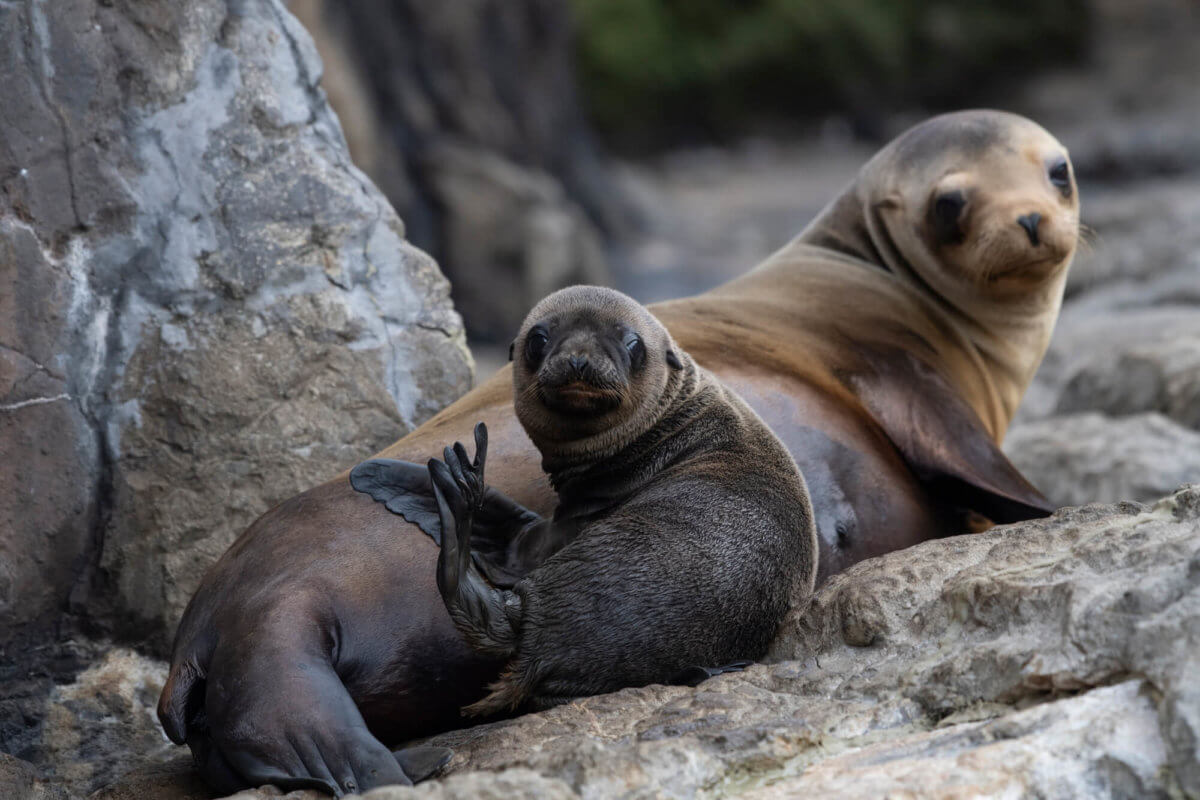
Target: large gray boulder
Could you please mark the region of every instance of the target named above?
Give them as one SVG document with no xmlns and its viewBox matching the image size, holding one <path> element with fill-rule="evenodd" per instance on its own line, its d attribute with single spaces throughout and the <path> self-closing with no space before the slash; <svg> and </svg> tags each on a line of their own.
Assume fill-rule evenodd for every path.
<svg viewBox="0 0 1200 800">
<path fill-rule="evenodd" d="M 431 259 L 405 242 L 404 226 L 381 194 L 351 162 L 340 129 L 319 88 L 322 66 L 309 37 L 278 0 L 113 2 L 68 0 L 51 4 L 0 4 L 0 107 L 0 344 L 0 482 L 14 490 L 0 497 L 0 632 L 37 631 L 67 608 L 95 628 L 143 640 L 161 651 L 202 572 L 255 517 L 282 499 L 330 477 L 415 426 L 470 386 L 471 362 L 445 280 Z"/>
</svg>

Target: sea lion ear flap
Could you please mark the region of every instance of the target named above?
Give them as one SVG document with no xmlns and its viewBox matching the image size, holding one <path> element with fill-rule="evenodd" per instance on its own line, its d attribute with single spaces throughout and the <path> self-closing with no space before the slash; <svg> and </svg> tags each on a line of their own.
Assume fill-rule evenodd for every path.
<svg viewBox="0 0 1200 800">
<path fill-rule="evenodd" d="M 513 361 L 514 356 L 515 338 L 510 344 L 508 351 L 508 360 L 509 362 Z"/>
<path fill-rule="evenodd" d="M 942 376 L 907 352 L 896 351 L 871 359 L 871 371 L 854 375 L 849 382 L 920 481 L 933 496 L 954 507 L 975 511 L 1000 524 L 1047 516 L 1057 508 L 1022 476 L 987 433 L 977 415 Z"/>
<path fill-rule="evenodd" d="M 668 348 L 665 353 L 665 360 L 669 367 L 676 370 L 682 369 L 682 364 L 675 352 L 672 349 Z"/>
</svg>

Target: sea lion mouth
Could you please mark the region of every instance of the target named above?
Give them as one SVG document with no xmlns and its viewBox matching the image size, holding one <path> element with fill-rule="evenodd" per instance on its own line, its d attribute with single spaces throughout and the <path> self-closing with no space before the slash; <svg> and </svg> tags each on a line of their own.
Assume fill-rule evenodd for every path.
<svg viewBox="0 0 1200 800">
<path fill-rule="evenodd" d="M 555 386 L 542 386 L 541 396 L 544 405 L 552 410 L 573 415 L 597 415 L 607 413 L 619 407 L 623 400 L 623 394 L 616 389 L 598 386 L 581 380 L 574 380 Z"/>
<path fill-rule="evenodd" d="M 1018 277 L 1033 279 L 1041 278 L 1052 271 L 1064 261 L 1063 257 L 1056 254 L 1026 261 L 1021 263 L 988 273 L 985 279 L 990 283 L 995 283 L 1000 281 Z"/>
</svg>

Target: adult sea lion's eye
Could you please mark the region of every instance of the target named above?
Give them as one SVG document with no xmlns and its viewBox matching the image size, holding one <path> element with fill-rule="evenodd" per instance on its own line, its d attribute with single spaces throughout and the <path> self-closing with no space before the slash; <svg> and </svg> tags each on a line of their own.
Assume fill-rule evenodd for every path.
<svg viewBox="0 0 1200 800">
<path fill-rule="evenodd" d="M 1068 163 L 1065 159 L 1061 159 L 1052 164 L 1048 170 L 1048 176 L 1051 183 L 1060 189 L 1064 196 L 1069 196 L 1071 192 L 1070 171 Z"/>
<path fill-rule="evenodd" d="M 931 223 L 938 240 L 944 243 L 960 242 L 963 237 L 959 222 L 966 204 L 966 197 L 962 191 L 956 190 L 937 195 L 930 210 Z"/>
<path fill-rule="evenodd" d="M 548 336 L 541 329 L 535 329 L 528 335 L 525 348 L 526 352 L 526 358 L 530 363 L 535 365 L 541 361 L 545 354 L 546 347 L 548 343 Z"/>
</svg>

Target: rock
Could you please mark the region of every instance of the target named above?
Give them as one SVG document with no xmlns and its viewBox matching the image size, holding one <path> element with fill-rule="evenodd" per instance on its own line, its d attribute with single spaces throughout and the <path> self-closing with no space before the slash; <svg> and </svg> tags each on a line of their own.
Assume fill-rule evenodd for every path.
<svg viewBox="0 0 1200 800">
<path fill-rule="evenodd" d="M 167 740 L 156 718 L 156 703 L 167 674 L 167 664 L 103 642 L 79 641 L 41 649 L 35 658 L 27 659 L 26 676 L 18 675 L 5 683 L 6 690 L 0 719 L 5 723 L 0 738 L 0 752 L 11 752 L 23 759 L 39 783 L 71 797 L 82 797 L 135 769 L 153 770 L 177 756 L 180 750 Z M 75 666 L 80 660 L 88 661 L 81 670 Z M 13 796 L 0 790 L 0 798 Z M 24 719 L 24 730 L 16 730 Z"/>
<path fill-rule="evenodd" d="M 1150 688 L 1141 681 L 1133 680 L 1112 687 L 1098 689 L 1078 697 L 1048 703 L 985 722 L 965 722 L 827 757 L 799 775 L 789 776 L 786 765 L 779 777 L 738 796 L 755 800 L 804 796 L 833 796 L 844 798 L 918 797 L 929 798 L 983 797 L 1053 797 L 1168 798 L 1172 783 L 1158 772 L 1167 759 Z"/>
<path fill-rule="evenodd" d="M 430 192 L 444 211 L 442 254 L 445 263 L 453 266 L 455 303 L 468 317 L 473 334 L 492 340 L 510 342 L 529 309 L 552 291 L 574 284 L 607 284 L 607 266 L 598 233 L 581 211 L 565 197 L 561 184 L 544 172 L 521 168 L 486 151 L 448 146 L 437 147 L 431 156 Z"/>
<path fill-rule="evenodd" d="M 1095 184 L 1082 186 L 1084 238 L 1068 277 L 1066 292 L 1068 298 L 1074 298 L 1108 286 L 1117 281 L 1142 282 L 1179 269 L 1194 276 L 1200 271 L 1200 233 L 1192 223 L 1200 213 L 1200 182 L 1193 173 L 1173 178 L 1159 178 L 1133 184 L 1122 183 L 1114 186 Z"/>
<path fill-rule="evenodd" d="M 69 796 L 64 788 L 42 780 L 38 776 L 36 768 L 31 764 L 0 751 L 0 796 L 12 800 L 68 800 Z"/>
<path fill-rule="evenodd" d="M 1058 414 L 1097 410 L 1115 416 L 1152 412 L 1158 412 L 1189 428 L 1200 431 L 1200 330 L 1193 336 L 1165 336 L 1147 342 L 1127 341 L 1110 345 L 1104 353 L 1092 354 L 1066 382 L 1056 408 Z"/>
<path fill-rule="evenodd" d="M 1159 414 L 1150 413 L 1118 418 L 1092 412 L 1057 416 L 1022 424 L 1008 435 L 1003 449 L 1020 471 L 1050 499 L 1062 507 L 1094 502 L 1115 502 L 1119 500 L 1149 501 L 1188 482 L 1200 479 L 1200 433 L 1182 427 Z"/>
<path fill-rule="evenodd" d="M 637 214 L 620 189 L 588 131 L 575 87 L 569 5 L 565 0 L 475 0 L 453 4 L 387 0 L 292 0 L 291 7 L 310 30 L 330 70 L 326 86 L 347 133 L 354 159 L 375 179 L 408 224 L 412 242 L 432 252 L 452 281 L 455 303 L 464 315 L 472 335 L 507 344 L 531 304 L 550 291 L 572 283 L 609 281 L 600 241 L 625 234 L 638 226 Z"/>
<path fill-rule="evenodd" d="M 469 387 L 471 367 L 460 323 L 435 262 L 405 242 L 403 225 L 377 190 L 351 163 L 339 127 L 320 90 L 321 64 L 308 36 L 277 0 L 123 3 L 70 0 L 62 3 L 0 6 L 0 50 L 6 81 L 0 92 L 0 194 L 0 479 L 19 490 L 0 499 L 0 630 L 45 626 L 67 608 L 96 628 L 141 640 L 160 653 L 202 572 L 248 523 L 271 505 L 344 469 L 409 430 Z"/>
<path fill-rule="evenodd" d="M 213 793 L 203 782 L 195 769 L 190 755 L 178 755 L 171 759 L 160 763 L 155 763 L 132 770 L 118 782 L 98 790 L 89 796 L 89 800 L 209 800 Z M 316 792 L 306 793 L 311 800 L 323 800 L 328 796 Z M 276 792 L 272 796 L 277 796 L 282 793 Z"/>
<path fill-rule="evenodd" d="M 111 650 L 78 676 L 72 684 L 54 687 L 47 701 L 37 762 L 46 765 L 42 775 L 84 792 L 106 785 L 137 763 L 159 763 L 176 754 L 177 750 L 165 736 L 158 722 L 155 709 L 167 672 L 167 664 L 147 659 L 125 648 Z"/>
</svg>

